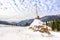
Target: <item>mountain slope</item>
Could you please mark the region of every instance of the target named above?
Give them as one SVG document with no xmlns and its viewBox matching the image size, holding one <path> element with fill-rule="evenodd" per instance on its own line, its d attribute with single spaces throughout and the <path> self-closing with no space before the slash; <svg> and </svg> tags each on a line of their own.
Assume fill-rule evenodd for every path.
<svg viewBox="0 0 60 40">
<path fill-rule="evenodd" d="M 25 19 L 27 20 L 23 20 L 19 22 L 12 22 L 4 21 L 0 21 L 0 24 L 4 24 L 11 25 L 22 26 L 26 26 L 30 25 L 33 21 L 35 19 Z M 45 16 L 41 18 L 39 19 L 44 22 L 53 20 L 54 19 L 60 19 L 60 15 L 51 15 L 49 16 Z"/>
</svg>

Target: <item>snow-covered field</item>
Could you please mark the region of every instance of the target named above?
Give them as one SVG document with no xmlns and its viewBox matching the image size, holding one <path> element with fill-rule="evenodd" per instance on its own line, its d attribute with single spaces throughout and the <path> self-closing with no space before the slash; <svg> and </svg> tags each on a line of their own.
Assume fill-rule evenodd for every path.
<svg viewBox="0 0 60 40">
<path fill-rule="evenodd" d="M 46 33 L 34 32 L 33 31 L 33 30 L 27 28 L 29 27 L 23 27 L 17 26 L 5 25 L 0 25 L 0 40 L 60 40 L 60 32 L 55 32 L 51 31 L 51 36 L 41 36 L 44 35 L 42 34 L 47 35 Z"/>
</svg>

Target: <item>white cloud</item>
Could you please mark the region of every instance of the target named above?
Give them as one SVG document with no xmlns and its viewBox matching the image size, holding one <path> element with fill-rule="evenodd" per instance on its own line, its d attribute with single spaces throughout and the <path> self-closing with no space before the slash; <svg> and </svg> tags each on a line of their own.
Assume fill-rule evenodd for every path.
<svg viewBox="0 0 60 40">
<path fill-rule="evenodd" d="M 34 5 L 35 4 L 37 3 L 35 1 L 32 1 L 32 3 L 29 2 L 29 0 L 23 0 L 25 1 L 20 3 L 19 0 L 13 0 L 15 1 L 11 0 L 0 0 L 0 4 L 1 3 L 4 5 L 0 5 L 0 18 L 1 20 L 12 21 L 21 21 L 21 20 L 34 18 L 36 15 L 36 9 Z M 56 6 L 54 3 L 57 1 L 56 0 L 50 1 L 47 2 L 46 0 L 42 1 L 44 0 L 40 0 L 40 3 L 36 4 L 40 7 L 38 8 L 37 8 L 39 16 L 42 16 L 40 17 L 48 15 L 60 14 L 60 11 L 58 7 L 56 7 Z M 54 4 L 54 5 L 52 9 L 52 6 L 53 4 Z M 37 2 L 38 2 L 38 1 L 37 0 Z M 52 2 L 52 3 L 51 4 L 51 2 Z M 57 9 L 57 12 L 56 10 Z M 48 12 L 49 11 L 51 12 Z M 52 11 L 53 11 L 53 12 L 52 13 Z"/>
</svg>

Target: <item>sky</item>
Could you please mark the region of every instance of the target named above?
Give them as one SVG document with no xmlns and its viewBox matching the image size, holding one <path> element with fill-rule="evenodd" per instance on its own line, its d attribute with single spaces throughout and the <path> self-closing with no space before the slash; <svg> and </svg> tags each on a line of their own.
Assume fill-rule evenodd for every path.
<svg viewBox="0 0 60 40">
<path fill-rule="evenodd" d="M 49 15 L 56 15 L 60 14 L 60 0 L 0 0 L 0 20 L 13 21 L 19 21 L 27 19 L 35 18 L 36 16 L 36 5 L 37 7 L 37 11 L 39 16 L 41 17 Z"/>
</svg>

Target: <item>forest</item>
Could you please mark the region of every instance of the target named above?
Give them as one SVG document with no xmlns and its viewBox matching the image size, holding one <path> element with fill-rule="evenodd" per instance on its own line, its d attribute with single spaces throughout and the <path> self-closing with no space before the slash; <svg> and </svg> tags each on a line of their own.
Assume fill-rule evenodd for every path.
<svg viewBox="0 0 60 40">
<path fill-rule="evenodd" d="M 60 31 L 60 19 L 52 19 L 54 20 L 47 22 L 49 21 L 46 21 L 46 25 L 51 27 L 53 31 Z"/>
</svg>

